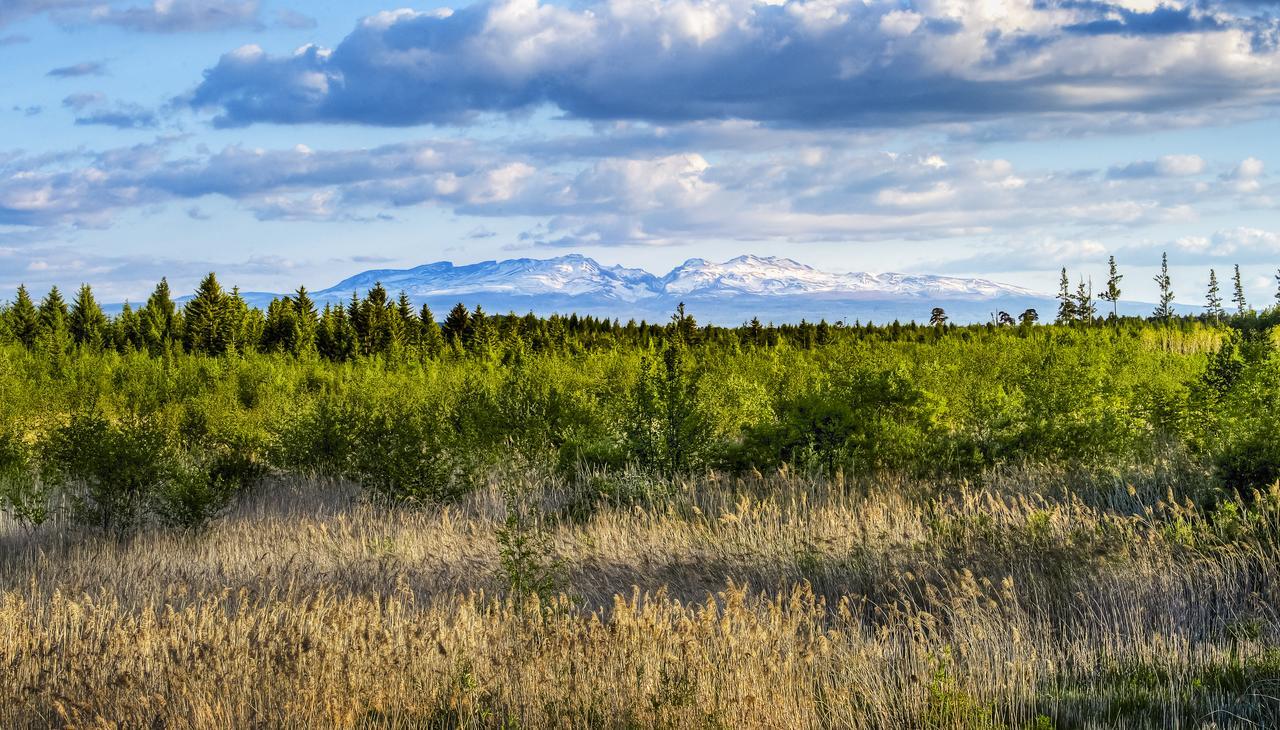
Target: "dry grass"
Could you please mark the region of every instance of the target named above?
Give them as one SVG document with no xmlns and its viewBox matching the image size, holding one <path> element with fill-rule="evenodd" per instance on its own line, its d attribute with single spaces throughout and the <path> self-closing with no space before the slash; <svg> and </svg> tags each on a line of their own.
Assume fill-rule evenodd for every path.
<svg viewBox="0 0 1280 730">
<path fill-rule="evenodd" d="M 501 489 L 489 488 L 453 508 L 410 511 L 362 503 L 342 484 L 296 481 L 265 488 L 199 538 L 155 531 L 122 543 L 50 527 L 31 535 L 0 525 L 0 727 L 894 727 L 1267 726 L 1280 721 L 1277 703 L 1280 576 L 1271 511 L 1227 535 L 1221 519 L 1121 488 L 1090 500 L 1033 496 L 1060 491 L 1061 475 L 1028 472 L 938 496 L 909 482 L 848 486 L 783 474 L 744 482 L 709 480 L 686 487 L 662 508 L 605 507 L 575 519 L 546 519 L 545 534 L 561 564 L 561 594 L 544 599 L 506 595 L 497 533 L 506 515 Z M 570 497 L 532 481 L 524 487 L 554 517 Z M 1142 475 L 1147 492 L 1161 493 L 1168 479 Z"/>
</svg>

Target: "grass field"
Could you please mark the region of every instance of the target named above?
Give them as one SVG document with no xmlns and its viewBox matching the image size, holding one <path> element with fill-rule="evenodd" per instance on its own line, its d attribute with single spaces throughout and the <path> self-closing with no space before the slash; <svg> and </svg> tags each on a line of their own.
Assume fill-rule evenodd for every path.
<svg viewBox="0 0 1280 730">
<path fill-rule="evenodd" d="M 2 727 L 892 727 L 997 728 L 1272 726 L 1280 720 L 1280 652 L 1276 651 L 1280 497 L 1269 493 L 1200 514 L 1176 496 L 1203 475 L 1177 464 L 1160 464 L 1142 473 L 1089 475 L 1030 469 L 992 474 L 981 485 L 818 480 L 787 474 L 682 483 L 662 500 L 605 500 L 509 472 L 450 508 L 381 507 L 336 481 L 277 480 L 246 496 L 204 535 L 150 530 L 124 542 L 53 523 L 29 533 L 10 523 L 0 529 L 0 719 Z"/>
</svg>

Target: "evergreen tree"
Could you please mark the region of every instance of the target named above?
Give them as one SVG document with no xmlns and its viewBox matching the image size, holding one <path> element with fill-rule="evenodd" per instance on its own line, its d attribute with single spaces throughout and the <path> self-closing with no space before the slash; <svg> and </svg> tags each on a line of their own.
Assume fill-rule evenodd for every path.
<svg viewBox="0 0 1280 730">
<path fill-rule="evenodd" d="M 1280 269 L 1275 276 L 1277 283 L 1277 290 L 1275 296 L 1275 298 L 1279 304 L 1280 302 Z"/>
<path fill-rule="evenodd" d="M 139 312 L 139 325 L 143 339 L 148 350 L 154 355 L 165 352 L 172 344 L 180 339 L 179 327 L 180 321 L 176 305 L 172 298 L 167 279 L 162 278 L 144 306 Z"/>
<path fill-rule="evenodd" d="M 944 325 L 949 318 L 942 307 L 935 307 L 931 310 L 931 314 L 929 324 L 936 327 Z"/>
<path fill-rule="evenodd" d="M 399 322 L 402 342 L 407 346 L 419 347 L 421 331 L 414 311 L 408 295 L 402 290 L 399 294 L 397 302 L 397 315 Z"/>
<path fill-rule="evenodd" d="M 146 345 L 142 328 L 141 317 L 133 309 L 127 299 L 124 304 L 120 315 L 111 324 L 112 346 L 121 353 L 142 350 Z"/>
<path fill-rule="evenodd" d="M 448 344 L 462 343 L 470 325 L 470 311 L 460 302 L 450 310 L 443 324 L 443 335 Z"/>
<path fill-rule="evenodd" d="M 58 336 L 67 332 L 68 308 L 56 284 L 51 289 L 39 306 L 39 318 L 41 334 Z"/>
<path fill-rule="evenodd" d="M 1113 307 L 1112 318 L 1118 317 L 1118 302 L 1121 296 L 1121 291 L 1119 284 L 1123 277 L 1118 271 L 1114 255 L 1109 257 L 1109 272 L 1106 289 L 1099 297 L 1105 301 L 1112 303 Z"/>
<path fill-rule="evenodd" d="M 184 343 L 188 352 L 211 355 L 221 355 L 226 353 L 234 346 L 237 333 L 234 327 L 231 301 L 218 282 L 214 273 L 209 273 L 201 282 L 193 299 L 188 302 L 184 310 Z"/>
<path fill-rule="evenodd" d="M 424 354 L 430 357 L 434 357 L 440 354 L 445 344 L 440 325 L 435 321 L 433 313 L 428 305 L 424 303 L 421 308 L 418 320 L 420 331 L 420 338 L 421 348 Z"/>
<path fill-rule="evenodd" d="M 1161 273 L 1153 278 L 1160 292 L 1157 306 L 1153 313 L 1154 318 L 1166 321 L 1173 317 L 1174 311 L 1172 305 L 1174 298 L 1171 281 L 1168 271 L 1167 253 L 1162 253 Z"/>
<path fill-rule="evenodd" d="M 1059 305 L 1057 320 L 1057 324 L 1064 324 L 1072 322 L 1076 319 L 1076 304 L 1075 299 L 1070 291 L 1069 279 L 1067 274 L 1067 270 L 1064 266 L 1061 271 L 1060 286 L 1058 295 Z"/>
<path fill-rule="evenodd" d="M 1035 325 L 1039 320 L 1039 315 L 1037 310 L 1033 308 L 1026 309 L 1020 316 L 1019 321 L 1024 325 Z"/>
<path fill-rule="evenodd" d="M 21 284 L 17 291 L 14 303 L 7 311 L 7 316 L 10 333 L 16 340 L 29 349 L 34 347 L 40 331 L 40 319 L 39 314 L 25 286 Z"/>
<path fill-rule="evenodd" d="M 333 361 L 342 362 L 354 359 L 358 352 L 358 337 L 345 309 L 339 305 L 326 305 L 317 328 L 316 346 L 320 355 Z"/>
<path fill-rule="evenodd" d="M 259 347 L 262 352 L 289 352 L 293 351 L 296 332 L 296 324 L 293 312 L 292 302 L 289 297 L 273 298 L 268 306 Z"/>
<path fill-rule="evenodd" d="M 1209 276 L 1208 288 L 1206 296 L 1206 313 L 1211 317 L 1215 319 L 1221 318 L 1225 314 L 1222 308 L 1222 299 L 1220 295 L 1220 289 L 1215 270 L 1211 268 Z"/>
<path fill-rule="evenodd" d="M 295 334 L 293 352 L 299 354 L 310 351 L 314 349 L 319 317 L 314 303 L 304 286 L 300 286 L 296 291 L 292 302 L 295 328 Z"/>
<path fill-rule="evenodd" d="M 1232 301 L 1236 305 L 1238 314 L 1243 315 L 1249 310 L 1244 289 L 1239 265 L 1235 265 L 1234 269 L 1233 286 L 1233 297 Z"/>
<path fill-rule="evenodd" d="M 83 284 L 73 301 L 69 317 L 69 328 L 73 340 L 77 345 L 99 350 L 104 344 L 104 338 L 108 325 L 108 320 L 96 301 L 88 284 Z"/>
<path fill-rule="evenodd" d="M 1075 308 L 1076 318 L 1080 321 L 1088 323 L 1093 321 L 1096 316 L 1096 308 L 1093 301 L 1092 285 L 1091 280 L 1087 286 L 1083 277 L 1081 277 L 1078 283 L 1077 291 L 1075 295 Z"/>
</svg>

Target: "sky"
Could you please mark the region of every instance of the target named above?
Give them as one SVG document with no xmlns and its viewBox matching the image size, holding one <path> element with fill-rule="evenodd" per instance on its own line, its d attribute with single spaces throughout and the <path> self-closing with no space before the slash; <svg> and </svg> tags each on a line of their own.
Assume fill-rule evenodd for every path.
<svg viewBox="0 0 1280 730">
<path fill-rule="evenodd" d="M 576 253 L 661 274 L 690 257 L 723 260 L 742 254 L 785 256 L 826 270 L 927 273 L 981 277 L 1053 292 L 1062 267 L 1101 286 L 1112 254 L 1122 270 L 1125 299 L 1152 300 L 1161 253 L 1167 251 L 1178 301 L 1201 304 L 1210 267 L 1224 280 L 1238 264 L 1251 301 L 1272 302 L 1280 258 L 1280 0 L 608 0 L 390 4 L 368 0 L 0 0 L 0 300 L 22 283 L 35 290 L 91 283 L 102 301 L 142 300 L 161 276 L 187 291 L 209 270 L 248 291 L 319 290 L 363 269 Z"/>
</svg>

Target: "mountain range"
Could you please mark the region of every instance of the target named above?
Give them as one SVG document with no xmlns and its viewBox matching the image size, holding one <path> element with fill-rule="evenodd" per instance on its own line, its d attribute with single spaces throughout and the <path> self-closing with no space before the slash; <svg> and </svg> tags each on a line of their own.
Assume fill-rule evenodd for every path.
<svg viewBox="0 0 1280 730">
<path fill-rule="evenodd" d="M 416 305 L 427 304 L 439 314 L 461 301 L 471 308 L 478 305 L 491 312 L 576 313 L 623 319 L 665 320 L 680 301 L 700 321 L 734 326 L 754 317 L 777 323 L 819 319 L 872 322 L 927 320 L 933 307 L 941 305 L 954 322 L 988 321 L 1000 310 L 1016 315 L 1028 308 L 1036 308 L 1044 319 L 1057 311 L 1053 296 L 1021 287 L 980 279 L 913 274 L 831 273 L 785 258 L 744 255 L 721 263 L 692 258 L 660 277 L 642 269 L 603 265 L 589 257 L 573 254 L 547 259 L 521 258 L 461 265 L 443 261 L 406 269 L 367 270 L 311 295 L 319 304 L 344 302 L 380 283 L 394 296 L 403 290 Z M 276 294 L 256 292 L 242 294 L 251 305 L 265 307 Z M 1146 311 L 1146 305 L 1122 303 L 1121 311 Z"/>
</svg>

